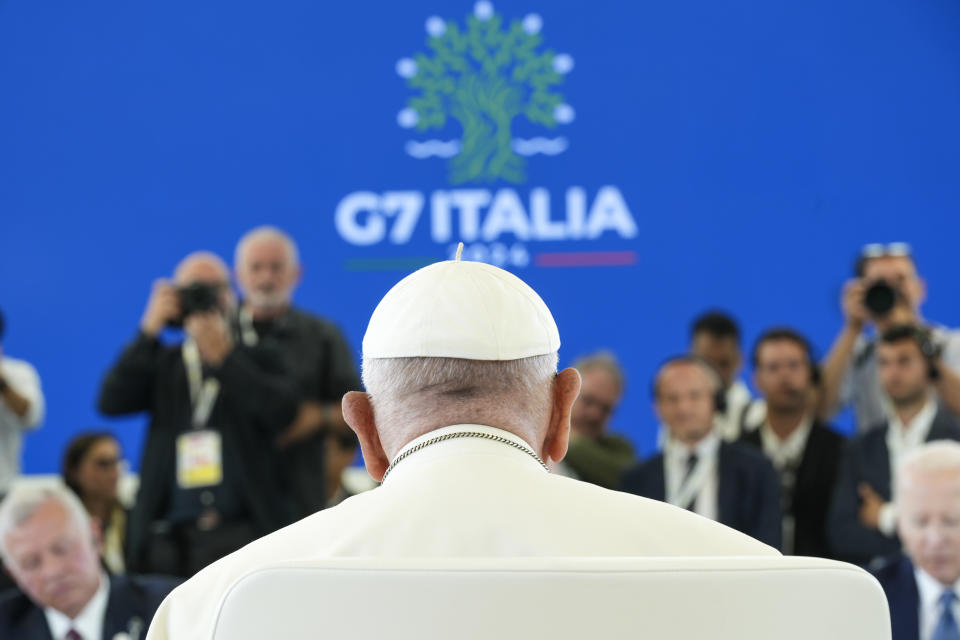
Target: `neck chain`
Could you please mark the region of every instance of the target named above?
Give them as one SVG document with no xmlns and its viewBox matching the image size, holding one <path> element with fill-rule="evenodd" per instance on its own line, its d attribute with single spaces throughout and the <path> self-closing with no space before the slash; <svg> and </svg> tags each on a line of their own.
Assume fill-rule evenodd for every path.
<svg viewBox="0 0 960 640">
<path fill-rule="evenodd" d="M 434 444 L 448 440 L 463 438 L 476 438 L 490 440 L 508 445 L 525 453 L 536 460 L 545 470 L 549 471 L 548 467 L 538 455 L 525 446 L 505 437 L 489 433 L 472 431 L 450 433 L 434 437 L 419 443 L 401 453 L 387 468 L 381 480 L 381 485 L 387 477 L 398 464 L 412 454 Z"/>
</svg>

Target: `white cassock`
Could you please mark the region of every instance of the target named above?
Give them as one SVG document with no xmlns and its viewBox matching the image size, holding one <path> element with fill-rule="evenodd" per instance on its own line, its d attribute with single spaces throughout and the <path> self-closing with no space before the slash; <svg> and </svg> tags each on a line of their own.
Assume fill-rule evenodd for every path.
<svg viewBox="0 0 960 640">
<path fill-rule="evenodd" d="M 732 529 L 669 504 L 611 490 L 546 472 L 526 442 L 510 433 L 487 426 L 459 425 L 435 430 L 409 443 L 400 453 L 442 435 L 464 432 L 486 433 L 512 442 L 519 447 L 476 437 L 459 437 L 428 445 L 400 461 L 380 487 L 355 496 L 252 543 L 208 567 L 172 592 L 157 611 L 147 636 L 148 640 L 210 639 L 214 617 L 221 596 L 233 582 L 251 570 L 282 561 L 311 560 L 333 557 L 701 556 L 778 556 L 780 552 Z"/>
</svg>

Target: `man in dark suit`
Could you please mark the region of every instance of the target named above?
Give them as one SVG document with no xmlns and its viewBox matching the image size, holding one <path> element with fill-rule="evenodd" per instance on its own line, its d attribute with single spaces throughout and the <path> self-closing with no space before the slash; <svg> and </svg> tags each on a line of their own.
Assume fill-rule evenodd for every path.
<svg viewBox="0 0 960 640">
<path fill-rule="evenodd" d="M 720 522 L 777 548 L 781 542 L 781 520 L 779 502 L 779 483 L 774 469 L 764 457 L 746 445 L 722 442 L 714 427 L 714 419 L 722 388 L 719 377 L 707 363 L 693 356 L 680 356 L 669 360 L 661 367 L 655 379 L 653 391 L 658 415 L 669 431 L 663 453 L 627 471 L 624 476 L 621 490 L 680 506 Z"/>
<path fill-rule="evenodd" d="M 891 407 L 891 417 L 882 424 L 870 429 L 850 441 L 844 456 L 829 515 L 828 534 L 835 557 L 864 566 L 876 559 L 898 553 L 902 547 L 897 532 L 897 510 L 892 501 L 893 472 L 902 458 L 925 442 L 945 439 L 960 440 L 960 428 L 955 417 L 938 406 L 932 373 L 929 338 L 921 329 L 905 325 L 891 328 L 883 334 L 876 348 L 879 379 Z"/>
<path fill-rule="evenodd" d="M 826 531 L 828 509 L 843 451 L 843 438 L 814 417 L 812 410 L 819 376 L 809 342 L 800 333 L 788 328 L 775 328 L 767 331 L 757 340 L 753 350 L 754 383 L 764 398 L 767 406 L 766 419 L 760 427 L 743 435 L 740 440 L 762 451 L 778 471 L 780 477 L 783 520 L 783 552 L 796 555 L 830 557 Z"/>
<path fill-rule="evenodd" d="M 907 552 L 883 560 L 871 568 L 884 590 L 890 607 L 893 640 L 956 640 L 960 639 L 960 539 L 960 445 L 947 440 L 923 445 L 908 455 L 899 468 L 896 484 L 899 535 Z"/>
<path fill-rule="evenodd" d="M 21 487 L 13 491 L 0 506 L 0 551 L 11 574 L 22 591 L 11 591 L 0 598 L 0 638 L 59 640 L 115 640 L 118 635 L 125 640 L 138 640 L 145 637 L 147 627 L 164 597 L 177 585 L 170 579 L 110 576 L 102 569 L 97 548 L 95 526 L 78 500 L 71 492 L 61 487 L 41 488 Z"/>
</svg>

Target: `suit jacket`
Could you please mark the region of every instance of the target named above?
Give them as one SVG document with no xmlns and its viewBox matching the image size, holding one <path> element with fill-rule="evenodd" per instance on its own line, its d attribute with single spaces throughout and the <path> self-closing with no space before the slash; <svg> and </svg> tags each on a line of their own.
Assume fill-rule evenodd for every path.
<svg viewBox="0 0 960 640">
<path fill-rule="evenodd" d="M 890 537 L 863 525 L 859 519 L 860 499 L 857 486 L 862 482 L 868 483 L 886 502 L 892 499 L 892 485 L 887 434 L 890 426 L 888 422 L 875 427 L 852 439 L 848 444 L 844 454 L 829 514 L 828 531 L 829 541 L 835 558 L 865 566 L 875 559 L 897 554 L 902 547 L 897 536 Z M 960 426 L 950 414 L 940 409 L 935 416 L 927 437 L 927 441 L 947 439 L 960 441 Z"/>
<path fill-rule="evenodd" d="M 827 538 L 827 520 L 829 507 L 842 457 L 844 438 L 818 421 L 814 421 L 800 461 L 790 502 L 790 510 L 794 518 L 794 555 L 832 558 Z M 763 451 L 760 429 L 756 429 L 742 435 L 741 441 Z"/>
<path fill-rule="evenodd" d="M 512 441 L 518 448 L 482 438 L 452 438 L 424 446 L 404 458 L 379 487 L 355 496 L 252 543 L 207 568 L 176 589 L 161 606 L 150 629 L 149 640 L 206 640 L 222 594 L 234 581 L 253 568 L 275 563 L 344 556 L 387 557 L 650 556 L 705 555 L 778 555 L 777 551 L 726 527 L 673 506 L 614 491 L 548 472 L 526 451 L 530 446 L 506 431 L 478 425 L 459 425 L 435 430 L 410 442 L 398 456 L 439 436 L 461 431 L 482 432 Z"/>
<path fill-rule="evenodd" d="M 919 640 L 919 593 L 913 564 L 907 556 L 899 554 L 882 561 L 875 567 L 871 567 L 871 571 L 880 583 L 886 595 L 891 614 L 892 640 Z"/>
<path fill-rule="evenodd" d="M 746 445 L 735 443 L 721 442 L 718 452 L 718 521 L 776 548 L 780 548 L 782 533 L 780 502 L 780 484 L 775 470 L 765 457 Z M 621 490 L 663 502 L 666 498 L 664 459 L 661 453 L 625 472 L 621 485 Z"/>
<path fill-rule="evenodd" d="M 153 616 L 165 596 L 176 586 L 177 582 L 168 578 L 123 576 L 111 575 L 109 596 L 103 626 L 103 640 L 113 640 L 114 636 L 121 632 L 129 634 L 131 640 L 142 640 Z M 0 638 L 24 640 L 53 640 L 42 608 L 33 603 L 25 594 L 13 589 L 0 599 Z"/>
</svg>

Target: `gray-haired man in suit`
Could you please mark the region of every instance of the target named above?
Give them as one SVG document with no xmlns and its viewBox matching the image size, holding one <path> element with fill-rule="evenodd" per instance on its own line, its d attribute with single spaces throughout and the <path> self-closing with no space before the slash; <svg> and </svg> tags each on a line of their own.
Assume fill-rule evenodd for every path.
<svg viewBox="0 0 960 640">
<path fill-rule="evenodd" d="M 102 567 L 98 554 L 96 529 L 80 502 L 68 489 L 56 486 L 48 488 L 16 488 L 0 505 L 0 554 L 22 592 L 14 591 L 0 598 L 0 638 L 59 640 L 135 640 L 143 636 L 159 604 L 177 582 L 160 578 L 139 578 L 108 575 Z"/>
</svg>

